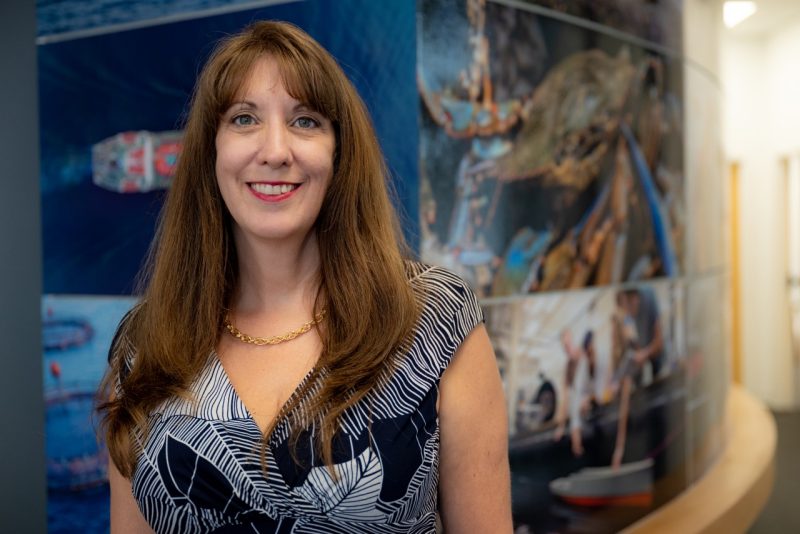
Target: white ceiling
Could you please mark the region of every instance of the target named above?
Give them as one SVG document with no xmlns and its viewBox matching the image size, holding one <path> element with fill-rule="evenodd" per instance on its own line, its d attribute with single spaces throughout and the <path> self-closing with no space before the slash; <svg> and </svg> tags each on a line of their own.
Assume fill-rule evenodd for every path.
<svg viewBox="0 0 800 534">
<path fill-rule="evenodd" d="M 731 35 L 744 36 L 750 36 L 754 37 L 775 31 L 783 26 L 800 20 L 800 0 L 755 0 L 758 8 L 756 13 L 732 29 L 726 29 Z"/>
</svg>

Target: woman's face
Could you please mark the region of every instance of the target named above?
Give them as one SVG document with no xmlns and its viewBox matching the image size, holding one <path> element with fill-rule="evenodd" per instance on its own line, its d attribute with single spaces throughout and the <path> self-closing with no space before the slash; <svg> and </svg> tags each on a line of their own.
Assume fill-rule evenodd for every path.
<svg viewBox="0 0 800 534">
<path fill-rule="evenodd" d="M 235 233 L 240 237 L 274 241 L 306 238 L 316 220 L 332 175 L 335 137 L 331 122 L 325 117 L 309 109 L 285 92 L 276 61 L 267 55 L 255 63 L 238 99 L 223 115 L 216 137 L 216 176 L 221 195 L 235 222 Z"/>
</svg>

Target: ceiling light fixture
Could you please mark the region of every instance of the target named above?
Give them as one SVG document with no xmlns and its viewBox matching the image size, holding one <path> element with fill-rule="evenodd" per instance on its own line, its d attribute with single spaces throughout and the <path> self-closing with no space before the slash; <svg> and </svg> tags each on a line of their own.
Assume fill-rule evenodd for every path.
<svg viewBox="0 0 800 534">
<path fill-rule="evenodd" d="M 723 6 L 723 17 L 724 23 L 727 28 L 732 28 L 751 16 L 757 11 L 757 7 L 755 1 L 726 1 Z"/>
</svg>

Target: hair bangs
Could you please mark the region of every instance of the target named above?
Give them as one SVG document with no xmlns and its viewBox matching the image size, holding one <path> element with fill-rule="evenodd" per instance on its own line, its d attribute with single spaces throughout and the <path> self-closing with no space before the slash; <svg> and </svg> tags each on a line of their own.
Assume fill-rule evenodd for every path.
<svg viewBox="0 0 800 534">
<path fill-rule="evenodd" d="M 335 83 L 330 77 L 326 75 L 327 71 L 322 64 L 312 64 L 308 57 L 292 49 L 293 54 L 288 51 L 280 51 L 270 54 L 276 59 L 284 88 L 289 95 L 314 111 L 323 115 L 328 119 L 335 123 L 339 121 L 339 114 L 336 96 L 334 92 Z"/>
<path fill-rule="evenodd" d="M 258 50 L 242 46 L 242 49 L 230 51 L 227 58 L 220 58 L 223 63 L 220 67 L 217 75 L 209 89 L 211 93 L 212 110 L 219 120 L 236 101 L 240 96 L 248 79 L 253 66 L 261 55 Z"/>
<path fill-rule="evenodd" d="M 339 77 L 339 68 L 334 59 L 321 47 L 300 30 L 289 23 L 277 28 L 270 25 L 254 24 L 242 34 L 225 39 L 221 42 L 205 69 L 208 76 L 205 85 L 207 100 L 211 110 L 219 119 L 236 101 L 248 80 L 255 64 L 261 58 L 270 57 L 276 61 L 284 88 L 291 97 L 335 123 L 340 122 L 341 110 L 347 104 L 341 100 L 341 81 Z"/>
</svg>

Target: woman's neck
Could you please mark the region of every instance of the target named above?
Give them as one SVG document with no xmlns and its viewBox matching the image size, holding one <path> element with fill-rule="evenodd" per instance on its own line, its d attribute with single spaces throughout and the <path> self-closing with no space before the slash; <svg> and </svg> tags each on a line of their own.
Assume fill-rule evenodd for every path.
<svg viewBox="0 0 800 534">
<path fill-rule="evenodd" d="M 311 311 L 319 287 L 320 279 L 319 275 L 320 267 L 319 251 L 315 232 L 311 231 L 303 240 L 263 241 L 237 233 L 235 237 L 239 267 L 239 282 L 233 304 L 236 314 L 270 314 L 291 312 L 299 307 Z"/>
</svg>

